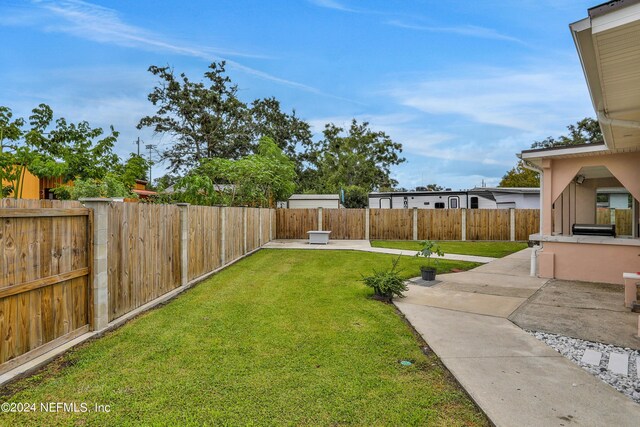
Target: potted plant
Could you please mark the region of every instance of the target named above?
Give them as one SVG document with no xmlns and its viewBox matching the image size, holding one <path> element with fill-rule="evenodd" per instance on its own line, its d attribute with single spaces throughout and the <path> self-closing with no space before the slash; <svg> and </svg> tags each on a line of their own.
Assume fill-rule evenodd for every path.
<svg viewBox="0 0 640 427">
<path fill-rule="evenodd" d="M 363 275 L 362 281 L 368 286 L 374 289 L 374 296 L 375 298 L 383 301 L 390 302 L 394 296 L 402 298 L 404 293 L 408 288 L 397 267 L 400 260 L 400 256 L 393 261 L 391 269 L 386 271 L 378 271 L 374 270 L 373 275 L 364 277 Z"/>
<path fill-rule="evenodd" d="M 438 264 L 438 259 L 432 260 L 431 256 L 434 254 L 441 257 L 444 253 L 437 243 L 430 240 L 420 241 L 422 248 L 417 252 L 415 256 L 418 257 L 422 256 L 426 258 L 426 263 L 421 266 L 421 276 L 423 280 L 427 281 L 431 281 L 435 280 L 436 274 L 436 268 Z M 432 265 L 435 264 L 435 267 Z"/>
</svg>

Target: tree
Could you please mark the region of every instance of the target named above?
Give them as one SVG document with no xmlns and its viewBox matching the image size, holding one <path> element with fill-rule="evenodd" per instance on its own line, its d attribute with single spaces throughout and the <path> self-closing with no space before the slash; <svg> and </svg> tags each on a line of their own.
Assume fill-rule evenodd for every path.
<svg viewBox="0 0 640 427">
<path fill-rule="evenodd" d="M 122 182 L 127 186 L 131 188 L 136 184 L 136 180 L 147 180 L 147 173 L 149 169 L 149 162 L 141 156 L 131 152 L 130 156 L 124 164 L 119 165 L 115 169 L 119 175 Z"/>
<path fill-rule="evenodd" d="M 205 78 L 209 81 L 208 86 L 200 82 L 193 82 L 183 73 L 176 77 L 173 70 L 168 67 L 151 66 L 148 71 L 160 78 L 161 82 L 147 97 L 158 109 L 155 115 L 143 117 L 137 126 L 139 130 L 144 127 L 151 127 L 155 133 L 168 135 L 175 139 L 174 145 L 163 153 L 163 158 L 170 160 L 170 168 L 172 172 L 184 171 L 196 166 L 204 159 L 214 157 L 236 159 L 248 154 L 252 147 L 252 132 L 250 122 L 250 113 L 248 107 L 237 98 L 237 87 L 225 73 L 225 61 L 217 63 L 213 62 L 209 67 L 210 71 L 205 73 Z"/>
<path fill-rule="evenodd" d="M 390 167 L 401 163 L 406 160 L 398 155 L 402 152 L 402 144 L 393 141 L 385 132 L 375 132 L 370 129 L 368 121 L 359 124 L 354 118 L 345 136 L 345 129 L 331 123 L 327 124 L 323 133 L 324 138 L 318 142 L 308 145 L 305 149 L 304 156 L 309 165 L 309 171 L 305 171 L 307 180 L 311 178 L 313 182 L 306 181 L 307 186 L 321 192 L 332 193 L 348 186 L 358 186 L 368 192 L 381 187 L 392 187 L 398 183 L 390 177 Z"/>
<path fill-rule="evenodd" d="M 295 110 L 290 114 L 282 113 L 279 101 L 273 97 L 255 100 L 251 105 L 251 113 L 254 138 L 258 140 L 263 137 L 268 137 L 272 138 L 281 150 L 291 159 L 296 159 L 299 155 L 296 150 L 297 147 L 308 145 L 311 143 L 312 135 L 309 124 L 296 116 Z"/>
<path fill-rule="evenodd" d="M 540 183 L 540 178 L 538 173 L 532 170 L 525 168 L 522 160 L 520 160 L 517 165 L 505 174 L 499 184 L 499 187 L 539 187 Z"/>
<path fill-rule="evenodd" d="M 23 163 L 18 159 L 19 155 L 18 150 L 19 149 L 18 142 L 23 136 L 24 132 L 22 128 L 24 124 L 24 119 L 20 118 L 13 119 L 13 113 L 8 107 L 0 106 L 0 197 L 7 197 L 13 192 L 16 198 L 20 191 L 20 185 L 24 176 L 23 169 Z"/>
<path fill-rule="evenodd" d="M 598 121 L 592 118 L 585 118 L 573 124 L 566 126 L 569 132 L 568 135 L 562 135 L 556 139 L 550 136 L 541 141 L 537 141 L 532 144 L 531 148 L 550 148 L 560 146 L 566 146 L 587 144 L 602 143 L 603 141 L 603 136 Z"/>
<path fill-rule="evenodd" d="M 263 137 L 260 141 L 255 154 L 246 156 L 240 159 L 211 158 L 203 160 L 200 166 L 194 170 L 176 184 L 177 196 L 180 200 L 193 204 L 208 205 L 221 204 L 231 206 L 240 206 L 244 205 L 265 207 L 274 205 L 276 200 L 285 200 L 295 191 L 295 170 L 294 163 L 284 154 L 271 138 Z"/>
<path fill-rule="evenodd" d="M 344 189 L 344 208 L 367 208 L 369 203 L 368 198 L 368 192 L 364 189 L 360 187 L 356 186 L 349 186 Z"/>
<path fill-rule="evenodd" d="M 102 128 L 92 128 L 88 122 L 83 121 L 76 124 L 67 122 L 66 118 L 58 118 L 55 122 L 55 127 L 50 129 L 53 123 L 53 112 L 47 104 L 40 104 L 29 118 L 32 129 L 25 136 L 26 145 L 33 148 L 40 154 L 29 163 L 29 171 L 39 177 L 55 177 L 60 176 L 66 181 L 81 179 L 102 179 L 119 164 L 119 158 L 112 150 L 119 134 L 111 125 L 109 134 L 105 134 Z"/>
<path fill-rule="evenodd" d="M 441 191 L 445 190 L 445 188 L 441 186 L 434 183 L 433 184 L 429 184 L 425 186 L 417 187 L 416 186 L 416 191 Z"/>
</svg>

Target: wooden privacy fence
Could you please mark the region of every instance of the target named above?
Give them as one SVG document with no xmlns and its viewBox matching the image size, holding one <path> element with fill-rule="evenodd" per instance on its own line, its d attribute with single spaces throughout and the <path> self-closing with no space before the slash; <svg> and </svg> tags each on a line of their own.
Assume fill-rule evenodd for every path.
<svg viewBox="0 0 640 427">
<path fill-rule="evenodd" d="M 627 235 L 632 235 L 632 226 L 633 218 L 631 209 L 621 209 L 597 208 L 596 219 L 597 224 L 616 224 L 616 234 L 624 236 Z"/>
<path fill-rule="evenodd" d="M 171 292 L 186 286 L 269 242 L 275 235 L 276 212 L 270 209 L 163 205 L 112 202 L 108 199 L 88 199 L 82 202 L 39 201 L 0 199 L 0 369 L 3 373 L 91 330 L 101 330 L 124 315 Z"/>
<path fill-rule="evenodd" d="M 535 209 L 326 209 L 280 209 L 276 210 L 277 239 L 305 239 L 307 231 L 316 230 L 331 230 L 331 239 L 433 240 L 528 240 L 529 235 L 539 232 L 539 210 Z"/>
<path fill-rule="evenodd" d="M 90 287 L 91 211 L 74 202 L 0 199 L 0 265 L 1 269 L 0 280 L 0 373 L 5 372 L 88 331 L 90 326 Z"/>
</svg>

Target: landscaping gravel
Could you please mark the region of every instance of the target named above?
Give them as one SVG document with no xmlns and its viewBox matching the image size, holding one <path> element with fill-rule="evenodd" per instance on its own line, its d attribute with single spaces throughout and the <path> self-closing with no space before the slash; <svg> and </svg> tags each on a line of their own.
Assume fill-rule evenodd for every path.
<svg viewBox="0 0 640 427">
<path fill-rule="evenodd" d="M 599 378 L 638 403 L 640 403 L 640 379 L 638 376 L 638 368 L 637 364 L 640 357 L 640 351 L 612 345 L 587 341 L 555 334 L 533 331 L 526 331 L 528 332 L 554 349 L 564 356 Z M 609 357 L 611 353 L 623 353 L 629 356 L 628 376 L 614 373 L 608 370 Z M 586 349 L 590 349 L 602 353 L 602 357 L 598 366 L 590 365 L 581 361 Z"/>
</svg>

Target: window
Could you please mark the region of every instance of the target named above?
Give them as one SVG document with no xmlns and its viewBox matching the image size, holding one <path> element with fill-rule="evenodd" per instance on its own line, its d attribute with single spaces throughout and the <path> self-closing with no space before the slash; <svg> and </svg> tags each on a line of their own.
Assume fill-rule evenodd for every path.
<svg viewBox="0 0 640 427">
<path fill-rule="evenodd" d="M 470 198 L 470 208 L 473 209 L 478 209 L 479 207 L 479 202 L 478 197 L 473 196 L 473 197 Z"/>
<path fill-rule="evenodd" d="M 445 207 L 445 203 L 443 202 L 436 202 L 435 205 L 435 209 L 444 209 Z"/>
<path fill-rule="evenodd" d="M 455 196 L 456 197 L 449 197 L 449 208 L 452 209 L 458 209 L 459 205 L 459 197 Z"/>
</svg>

